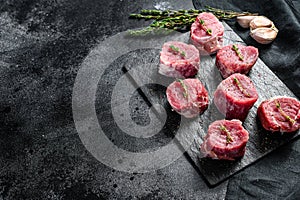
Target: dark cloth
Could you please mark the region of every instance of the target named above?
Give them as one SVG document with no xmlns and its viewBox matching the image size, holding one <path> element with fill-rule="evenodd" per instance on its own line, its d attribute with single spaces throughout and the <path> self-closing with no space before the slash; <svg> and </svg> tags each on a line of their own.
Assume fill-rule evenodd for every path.
<svg viewBox="0 0 300 200">
<path fill-rule="evenodd" d="M 244 40 L 247 45 L 251 45 L 259 48 L 260 57 L 266 64 L 299 98 L 300 96 L 300 10 L 300 1 L 282 0 L 262 1 L 258 0 L 252 1 L 245 1 L 225 0 L 221 1 L 203 0 L 192 0 L 196 9 L 202 9 L 207 5 L 218 8 L 239 11 L 243 11 L 256 12 L 269 18 L 274 22 L 279 31 L 277 38 L 270 45 L 261 45 L 254 41 L 249 35 L 249 30 L 241 28 L 234 19 L 226 21 L 240 37 Z M 236 175 L 230 179 L 226 196 L 226 199 L 300 199 L 300 167 L 299 162 L 300 154 L 299 141 L 293 144 L 279 149 L 257 163 Z"/>
<path fill-rule="evenodd" d="M 226 21 L 240 37 L 244 40 L 247 45 L 251 45 L 259 48 L 260 57 L 273 72 L 293 91 L 298 98 L 300 98 L 300 22 L 300 1 L 284 0 L 269 0 L 265 1 L 257 0 L 246 1 L 226 0 L 219 1 L 207 0 L 193 0 L 194 5 L 197 10 L 203 8 L 207 5 L 218 8 L 239 11 L 248 11 L 254 13 L 258 13 L 267 17 L 273 21 L 275 25 L 279 30 L 277 37 L 271 44 L 265 45 L 258 44 L 255 40 L 250 37 L 249 33 L 249 29 L 242 29 L 235 20 L 230 20 Z"/>
<path fill-rule="evenodd" d="M 295 147 L 293 149 L 291 145 L 280 148 L 265 158 L 254 165 L 248 168 L 230 179 L 227 190 L 226 199 L 290 199 L 288 200 L 300 199 L 300 168 L 299 164 L 300 152 L 299 153 L 300 148 L 296 149 L 296 145 L 300 144 L 299 140 L 293 146 Z"/>
</svg>

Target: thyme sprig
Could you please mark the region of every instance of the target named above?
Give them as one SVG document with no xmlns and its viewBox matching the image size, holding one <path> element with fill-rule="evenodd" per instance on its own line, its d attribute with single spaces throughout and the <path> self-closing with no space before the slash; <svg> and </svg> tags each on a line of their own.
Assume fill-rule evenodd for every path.
<svg viewBox="0 0 300 200">
<path fill-rule="evenodd" d="M 189 97 L 188 96 L 188 90 L 187 86 L 182 79 L 177 79 L 177 80 L 180 84 L 183 89 L 184 89 L 183 96 L 185 98 Z"/>
<path fill-rule="evenodd" d="M 169 47 L 171 51 L 172 51 L 177 54 L 179 54 L 183 57 L 187 56 L 186 55 L 185 51 L 180 50 L 180 48 L 178 47 L 173 46 L 175 45 L 170 45 Z"/>
<path fill-rule="evenodd" d="M 205 11 L 208 12 L 212 12 L 217 18 L 225 20 L 234 18 L 240 16 L 257 16 L 258 14 L 259 13 L 242 12 L 238 12 L 230 10 L 225 10 L 216 8 L 209 6 L 205 6 Z"/>
<path fill-rule="evenodd" d="M 232 47 L 232 48 L 236 53 L 238 55 L 239 59 L 243 61 L 244 59 L 244 57 L 241 53 L 238 47 L 236 47 L 238 46 L 234 44 Z"/>
<path fill-rule="evenodd" d="M 145 10 L 141 10 L 140 14 L 136 14 L 134 13 L 130 14 L 130 18 L 143 19 L 149 20 L 150 19 L 154 19 L 159 20 L 167 18 L 180 16 L 191 17 L 195 17 L 201 12 L 198 10 L 193 9 L 187 10 L 167 10 L 163 11 L 159 10 L 147 10 L 143 9 Z"/>
<path fill-rule="evenodd" d="M 239 89 L 242 93 L 248 97 L 252 96 L 243 88 L 243 87 L 238 79 L 239 78 L 234 77 L 233 79 L 235 84 L 236 83 Z"/>
<path fill-rule="evenodd" d="M 204 30 L 205 30 L 208 35 L 212 35 L 212 30 L 206 27 L 205 22 L 203 19 L 200 19 L 199 22 Z"/>
<path fill-rule="evenodd" d="M 144 28 L 145 30 L 130 31 L 129 33 L 133 35 L 138 35 L 148 33 L 158 33 L 154 30 L 162 28 L 179 31 L 184 31 L 189 29 L 191 25 L 196 19 L 199 13 L 204 12 L 212 12 L 215 16 L 221 20 L 225 20 L 234 18 L 238 16 L 253 15 L 259 15 L 256 13 L 242 12 L 238 12 L 227 10 L 223 10 L 207 6 L 206 5 L 205 9 L 198 10 L 192 9 L 186 10 L 182 9 L 178 10 L 163 10 L 165 11 L 157 10 L 149 10 L 145 9 L 141 10 L 138 14 L 134 13 L 130 14 L 130 18 L 135 19 L 154 20 L 148 27 Z"/>
<path fill-rule="evenodd" d="M 292 126 L 294 125 L 296 121 L 293 119 L 282 110 L 281 104 L 277 101 L 274 103 L 276 104 L 276 108 L 279 110 L 280 114 L 284 117 L 290 122 Z"/>
<path fill-rule="evenodd" d="M 232 137 L 230 132 L 228 130 L 224 125 L 221 125 L 220 128 L 220 130 L 226 133 L 226 144 L 228 144 L 234 141 Z"/>
</svg>

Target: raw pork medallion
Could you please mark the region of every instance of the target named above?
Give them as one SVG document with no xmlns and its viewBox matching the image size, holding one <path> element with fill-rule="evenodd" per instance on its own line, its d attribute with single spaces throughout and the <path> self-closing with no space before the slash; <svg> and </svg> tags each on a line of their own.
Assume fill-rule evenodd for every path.
<svg viewBox="0 0 300 200">
<path fill-rule="evenodd" d="M 262 125 L 265 129 L 273 132 L 277 131 L 282 132 L 293 132 L 299 129 L 300 129 L 300 103 L 297 99 L 289 97 L 283 97 L 277 96 L 279 97 L 274 97 L 268 100 L 263 101 L 260 105 L 257 111 L 257 113 Z"/>
<path fill-rule="evenodd" d="M 259 54 L 258 49 L 252 46 L 246 46 L 238 44 L 232 44 L 234 45 L 229 45 L 224 47 L 217 52 L 216 59 L 216 65 L 220 72 L 224 79 L 235 73 L 247 74 L 252 68 L 253 66 L 256 62 Z"/>
<path fill-rule="evenodd" d="M 203 12 L 198 15 L 195 21 L 191 26 L 191 40 L 194 45 L 199 49 L 201 55 L 202 54 L 212 54 L 219 50 L 222 46 L 223 44 L 223 40 L 224 28 L 221 22 L 211 13 Z"/>
<path fill-rule="evenodd" d="M 241 121 L 237 120 L 219 120 L 214 122 L 209 126 L 207 134 L 204 139 L 204 141 L 201 146 L 201 153 L 206 157 L 210 157 L 214 159 L 230 160 L 234 160 L 243 156 L 245 152 L 245 148 L 248 140 L 249 139 L 249 135 L 248 131 L 243 128 Z"/>
<path fill-rule="evenodd" d="M 244 121 L 246 118 L 250 109 L 258 99 L 258 94 L 255 87 L 250 78 L 242 74 L 237 73 L 230 76 L 221 82 L 218 86 L 214 94 L 214 102 L 218 110 L 228 119 L 238 119 Z"/>
<path fill-rule="evenodd" d="M 191 118 L 195 117 L 203 112 L 207 109 L 209 102 L 208 92 L 206 90 L 200 81 L 201 80 L 195 79 L 190 79 L 180 80 L 180 79 L 175 81 L 169 85 L 166 92 L 168 101 L 174 110 L 178 113 L 186 117 L 187 118 Z"/>
<path fill-rule="evenodd" d="M 200 62 L 200 58 L 199 51 L 194 47 L 196 46 L 186 44 L 181 42 L 174 41 L 170 41 L 170 42 L 165 43 L 162 48 L 162 50 L 160 54 L 160 58 L 159 73 L 166 76 L 170 77 L 181 78 L 185 78 L 192 77 L 196 75 L 199 69 Z"/>
</svg>

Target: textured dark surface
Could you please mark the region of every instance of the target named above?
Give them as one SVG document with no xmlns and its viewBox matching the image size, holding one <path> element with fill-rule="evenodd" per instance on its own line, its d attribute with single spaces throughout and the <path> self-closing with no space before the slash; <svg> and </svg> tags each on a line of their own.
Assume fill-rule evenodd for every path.
<svg viewBox="0 0 300 200">
<path fill-rule="evenodd" d="M 137 12 L 143 8 L 155 8 L 154 6 L 166 6 L 172 8 L 192 8 L 191 2 L 178 2 L 159 4 L 159 1 L 106 1 L 90 0 L 82 1 L 72 0 L 54 1 L 34 0 L 12 1 L 0 0 L 0 81 L 1 85 L 0 100 L 1 121 L 0 136 L 0 199 L 93 199 L 193 199 L 210 198 L 224 199 L 226 190 L 226 184 L 216 188 L 210 189 L 190 162 L 183 156 L 166 168 L 153 172 L 142 174 L 125 173 L 116 171 L 100 163 L 86 150 L 79 138 L 73 122 L 71 105 L 73 84 L 80 65 L 93 47 L 110 36 L 134 27 L 142 27 L 150 22 L 128 20 L 127 16 L 132 12 Z M 140 116 L 145 116 L 139 123 L 147 122 L 147 114 L 148 108 L 136 93 L 131 102 L 134 111 L 136 103 L 140 109 Z M 168 141 L 169 135 L 162 135 L 157 143 L 150 141 L 143 143 L 153 147 L 158 147 Z M 107 105 L 96 104 L 98 116 L 104 116 L 107 110 Z M 133 141 L 125 148 L 133 150 L 141 150 L 144 148 Z M 115 129 L 107 127 L 107 134 L 120 145 L 121 141 L 111 135 Z M 109 83 L 113 84 L 118 78 L 117 74 L 110 74 Z M 109 118 L 104 118 L 102 123 L 113 123 Z"/>
<path fill-rule="evenodd" d="M 268 156 L 261 161 L 239 173 L 235 176 L 229 182 L 226 198 L 229 199 L 284 199 L 295 200 L 300 198 L 299 190 L 300 181 L 299 176 L 300 171 L 299 168 L 299 159 L 300 155 L 299 146 L 299 140 L 298 142 L 277 150 L 273 152 L 271 156 Z"/>
<path fill-rule="evenodd" d="M 0 199 L 157 199 L 224 199 L 227 186 L 226 182 L 215 188 L 208 187 L 197 170 L 187 158 L 183 156 L 169 166 L 154 172 L 142 174 L 135 174 L 119 172 L 107 167 L 99 162 L 86 150 L 78 136 L 72 117 L 71 101 L 73 84 L 80 65 L 91 49 L 110 36 L 122 31 L 147 25 L 149 22 L 130 20 L 127 17 L 129 13 L 138 11 L 143 8 L 192 8 L 192 1 L 134 1 L 64 0 L 0 0 L 0 67 L 1 73 L 0 114 Z M 268 156 L 268 160 L 245 170 L 244 174 L 233 177 L 228 197 L 234 200 L 239 194 L 242 198 L 249 193 L 254 196 L 264 197 L 274 192 L 264 186 L 276 182 L 278 187 L 285 187 L 286 193 L 297 195 L 295 188 L 299 188 L 299 153 L 299 141 L 293 145 L 280 150 L 286 153 L 278 157 L 276 153 Z M 260 190 L 254 189 L 244 190 L 252 181 L 251 177 L 255 179 Z M 294 179 L 284 178 L 279 180 L 279 175 L 288 171 Z M 262 179 L 258 171 L 265 174 L 272 173 L 266 179 Z M 105 113 L 106 108 L 97 107 L 98 114 Z M 140 98 L 137 94 L 133 96 L 132 105 L 136 103 L 135 98 Z M 243 180 L 243 186 L 239 187 L 243 176 L 250 177 Z M 268 163 L 272 163 L 274 170 L 270 171 Z M 170 137 L 166 134 L 162 141 L 166 141 Z M 140 107 L 146 108 L 144 101 Z M 133 150 L 136 146 L 127 146 Z"/>
</svg>

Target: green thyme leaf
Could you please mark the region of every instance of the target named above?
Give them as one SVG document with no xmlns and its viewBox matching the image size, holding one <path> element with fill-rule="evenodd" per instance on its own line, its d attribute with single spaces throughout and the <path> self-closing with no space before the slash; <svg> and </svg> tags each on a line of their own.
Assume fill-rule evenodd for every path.
<svg viewBox="0 0 300 200">
<path fill-rule="evenodd" d="M 234 82 L 235 83 L 236 83 L 239 89 L 242 93 L 248 97 L 252 97 L 251 96 L 242 86 L 239 80 L 237 80 L 239 79 L 235 77 L 233 78 Z"/>
<path fill-rule="evenodd" d="M 202 19 L 200 19 L 199 22 L 201 25 L 203 29 L 204 30 L 205 30 L 208 35 L 212 35 L 212 30 L 207 28 L 206 24 L 205 26 L 205 21 Z"/>
<path fill-rule="evenodd" d="M 177 80 L 181 85 L 184 90 L 183 95 L 184 98 L 187 98 L 188 96 L 188 90 L 187 86 L 182 79 L 177 79 Z"/>
<path fill-rule="evenodd" d="M 239 50 L 239 48 L 234 44 L 232 47 L 232 48 L 236 53 L 238 55 L 239 59 L 243 61 L 244 59 L 244 57 Z"/>
<path fill-rule="evenodd" d="M 276 103 L 276 106 L 282 116 L 286 118 L 291 124 L 292 125 L 294 125 L 296 121 L 293 119 L 283 111 L 281 106 L 279 102 L 278 101 L 274 102 Z"/>
<path fill-rule="evenodd" d="M 187 56 L 185 55 L 187 54 L 183 51 L 179 49 L 181 48 L 177 47 L 173 46 L 175 45 L 170 45 L 169 47 L 174 53 L 179 54 L 183 57 Z"/>
<path fill-rule="evenodd" d="M 233 139 L 230 132 L 228 130 L 224 125 L 221 125 L 220 128 L 220 130 L 225 132 L 226 134 L 226 144 L 228 144 L 234 141 L 233 140 Z"/>
</svg>

